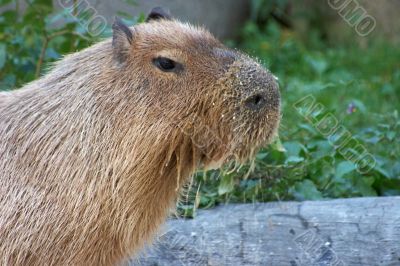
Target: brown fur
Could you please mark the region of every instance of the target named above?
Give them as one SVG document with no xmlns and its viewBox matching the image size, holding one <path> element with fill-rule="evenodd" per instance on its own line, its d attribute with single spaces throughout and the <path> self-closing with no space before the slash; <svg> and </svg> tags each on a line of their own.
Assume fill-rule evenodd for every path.
<svg viewBox="0 0 400 266">
<path fill-rule="evenodd" d="M 47 75 L 14 92 L 0 94 L 0 265 L 111 265 L 121 263 L 151 240 L 168 214 L 178 196 L 178 190 L 193 172 L 200 167 L 218 167 L 221 163 L 234 158 L 242 162 L 252 156 L 257 148 L 268 141 L 276 130 L 279 120 L 279 94 L 273 76 L 267 72 L 255 61 L 244 55 L 226 48 L 206 31 L 174 20 L 158 20 L 132 27 L 133 39 L 131 46 L 123 42 L 120 47 L 126 46 L 126 63 L 116 63 L 115 52 L 109 39 L 84 50 L 65 57 Z M 152 59 L 160 54 L 184 63 L 185 71 L 179 75 L 160 71 L 152 63 Z M 260 89 L 266 90 L 268 103 L 265 109 L 254 112 L 243 107 L 243 98 Z"/>
</svg>

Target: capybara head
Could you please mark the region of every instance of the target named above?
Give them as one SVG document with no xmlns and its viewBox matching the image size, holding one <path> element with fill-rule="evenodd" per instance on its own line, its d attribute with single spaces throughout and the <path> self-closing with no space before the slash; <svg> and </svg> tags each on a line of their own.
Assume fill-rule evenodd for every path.
<svg viewBox="0 0 400 266">
<path fill-rule="evenodd" d="M 98 43 L 82 51 L 66 56 L 46 75 L 16 91 L 0 94 L 0 265 L 114 265 L 133 255 L 152 239 L 172 208 L 184 183 L 197 169 L 218 167 L 228 160 L 235 159 L 242 162 L 253 156 L 258 147 L 270 140 L 278 126 L 280 115 L 280 97 L 275 77 L 249 56 L 226 47 L 205 30 L 185 24 L 173 19 L 161 9 L 156 8 L 150 14 L 146 22 L 130 28 L 117 19 L 113 25 L 113 38 Z"/>
<path fill-rule="evenodd" d="M 252 156 L 258 147 L 270 140 L 278 127 L 280 116 L 280 96 L 276 78 L 257 61 L 244 54 L 226 47 L 206 30 L 181 23 L 173 19 L 160 8 L 154 8 L 148 18 L 147 22 L 130 29 L 117 19 L 113 26 L 114 33 L 113 40 L 114 57 L 127 86 L 135 87 L 139 79 L 142 86 L 139 91 L 144 109 L 149 109 L 146 119 L 159 120 L 177 128 L 177 133 L 189 136 L 200 153 L 202 167 L 217 167 L 232 158 L 242 162 Z"/>
</svg>

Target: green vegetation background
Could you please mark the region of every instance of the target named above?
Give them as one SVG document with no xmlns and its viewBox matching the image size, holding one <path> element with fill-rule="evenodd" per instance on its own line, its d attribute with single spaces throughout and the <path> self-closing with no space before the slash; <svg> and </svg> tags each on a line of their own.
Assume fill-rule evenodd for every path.
<svg viewBox="0 0 400 266">
<path fill-rule="evenodd" d="M 278 140 L 258 153 L 255 161 L 239 168 L 228 166 L 223 170 L 197 173 L 179 205 L 179 210 L 184 214 L 191 216 L 196 208 L 207 208 L 219 203 L 282 200 L 312 200 L 328 198 L 400 195 L 400 121 L 399 117 L 400 75 L 400 48 L 383 40 L 369 40 L 365 47 L 361 48 L 357 45 L 332 45 L 323 40 L 318 28 L 312 29 L 307 36 L 298 36 L 296 32 L 281 26 L 272 19 L 260 19 L 271 7 L 261 1 L 253 1 L 253 16 L 242 29 L 240 41 L 228 41 L 228 45 L 237 47 L 256 57 L 279 78 L 282 97 L 283 116 Z M 14 1 L 13 8 L 0 14 L 0 90 L 13 90 L 45 73 L 53 61 L 60 59 L 62 55 L 77 51 L 99 40 L 87 34 L 84 24 L 86 18 L 80 18 L 80 24 L 71 14 L 74 10 L 55 11 L 52 2 L 47 0 L 30 0 L 22 15 L 17 1 L 0 0 L 0 8 Z M 355 165 L 343 157 L 315 127 L 303 117 L 293 105 L 307 95 L 311 95 L 326 108 L 313 116 L 320 118 L 329 112 L 338 119 L 339 123 L 350 131 L 353 137 L 371 153 L 376 161 L 376 166 L 366 174 L 357 173 Z M 119 13 L 130 25 L 142 21 L 144 17 L 133 19 L 123 13 Z M 111 35 L 109 28 L 102 37 Z M 60 20 L 67 22 L 55 27 Z"/>
</svg>

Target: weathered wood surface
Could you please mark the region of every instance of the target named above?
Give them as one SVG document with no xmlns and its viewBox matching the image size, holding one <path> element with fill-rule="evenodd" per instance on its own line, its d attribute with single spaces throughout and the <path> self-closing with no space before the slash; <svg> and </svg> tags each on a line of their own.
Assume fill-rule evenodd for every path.
<svg viewBox="0 0 400 266">
<path fill-rule="evenodd" d="M 400 197 L 388 197 L 384 198 L 362 198 L 307 202 L 286 202 L 276 203 L 227 205 L 208 210 L 198 211 L 196 218 L 192 220 L 174 219 L 169 221 L 165 228 L 165 233 L 161 235 L 156 245 L 145 252 L 140 260 L 133 261 L 130 265 L 270 265 L 274 266 L 285 265 L 386 265 L 400 265 Z"/>
</svg>

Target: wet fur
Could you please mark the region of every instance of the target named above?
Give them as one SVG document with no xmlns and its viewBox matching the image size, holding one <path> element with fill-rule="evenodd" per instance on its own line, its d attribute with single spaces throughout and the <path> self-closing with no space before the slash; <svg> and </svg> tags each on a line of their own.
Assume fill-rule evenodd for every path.
<svg viewBox="0 0 400 266">
<path fill-rule="evenodd" d="M 242 83 L 241 74 L 248 67 L 261 68 L 256 62 L 235 52 L 225 52 L 225 47 L 205 31 L 173 20 L 141 24 L 131 29 L 135 40 L 124 52 L 128 56 L 125 62 L 116 62 L 111 40 L 101 42 L 85 50 L 65 57 L 45 76 L 12 93 L 0 93 L 0 265 L 112 265 L 120 263 L 149 243 L 172 208 L 179 194 L 179 189 L 196 169 L 234 158 L 243 161 L 252 156 L 257 148 L 270 139 L 276 129 L 279 118 L 279 100 L 271 110 L 268 119 L 264 116 L 255 121 L 253 115 L 240 109 L 240 93 L 233 89 Z M 184 61 L 188 68 L 184 75 L 179 78 L 159 71 L 147 62 L 158 53 L 167 53 Z M 215 51 L 223 54 L 215 56 Z"/>
</svg>

